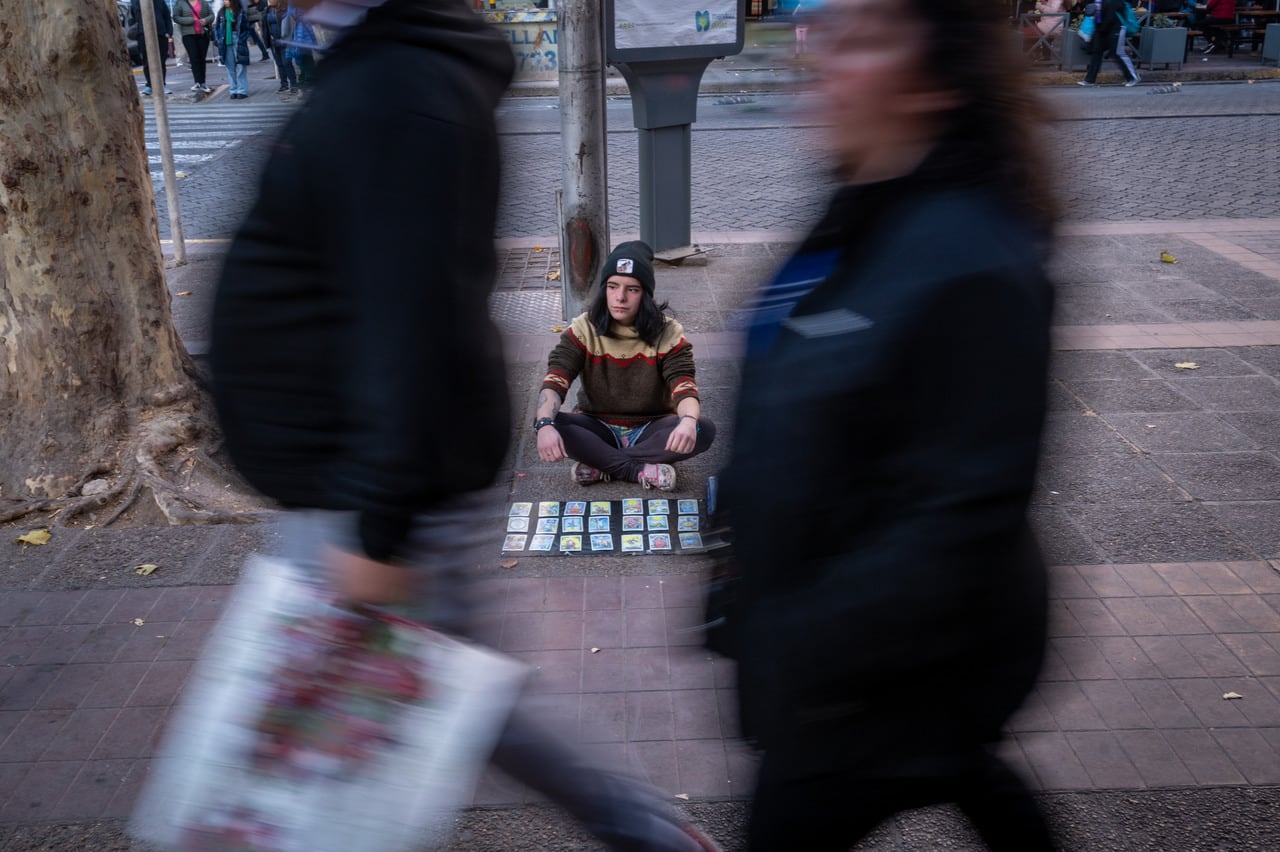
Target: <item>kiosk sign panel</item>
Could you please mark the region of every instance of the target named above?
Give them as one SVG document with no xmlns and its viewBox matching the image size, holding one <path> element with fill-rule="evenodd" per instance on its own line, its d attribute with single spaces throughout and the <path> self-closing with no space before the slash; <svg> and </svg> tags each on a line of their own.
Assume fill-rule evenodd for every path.
<svg viewBox="0 0 1280 852">
<path fill-rule="evenodd" d="M 613 0 L 605 4 L 606 22 L 606 51 L 610 62 L 630 62 L 669 59 L 716 58 L 741 52 L 744 32 L 743 0 Z"/>
</svg>

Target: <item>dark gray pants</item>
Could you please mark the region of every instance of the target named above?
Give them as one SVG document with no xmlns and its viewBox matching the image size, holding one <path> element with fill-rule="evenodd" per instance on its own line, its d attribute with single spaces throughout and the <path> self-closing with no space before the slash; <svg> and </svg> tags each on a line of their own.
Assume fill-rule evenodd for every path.
<svg viewBox="0 0 1280 852">
<path fill-rule="evenodd" d="M 490 763 L 567 810 L 589 831 L 614 849 L 653 852 L 697 851 L 701 847 L 679 828 L 680 819 L 659 793 L 639 782 L 592 764 L 575 746 L 553 734 L 525 703 L 517 703 L 493 751 Z M 458 498 L 452 504 L 417 517 L 412 533 L 409 562 L 417 569 L 415 601 L 401 613 L 456 635 L 475 639 L 477 623 L 471 580 L 474 565 L 498 544 L 495 507 L 485 496 L 474 494 Z M 321 572 L 320 554 L 325 544 L 356 551 L 354 514 L 313 510 L 288 512 L 281 524 L 284 557 L 306 571 Z"/>
</svg>

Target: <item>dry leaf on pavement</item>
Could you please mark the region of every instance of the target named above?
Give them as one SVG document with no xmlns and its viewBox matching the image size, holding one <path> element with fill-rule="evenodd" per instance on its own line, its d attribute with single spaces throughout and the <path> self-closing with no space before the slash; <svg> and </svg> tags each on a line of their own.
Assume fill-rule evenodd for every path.
<svg viewBox="0 0 1280 852">
<path fill-rule="evenodd" d="M 561 274 L 560 270 L 553 270 L 548 272 L 546 276 L 546 280 L 551 281 L 556 281 L 560 280 Z"/>
<path fill-rule="evenodd" d="M 1174 364 L 1175 368 L 1185 370 L 1194 370 L 1199 369 L 1199 365 L 1194 362 L 1180 362 Z"/>
<path fill-rule="evenodd" d="M 142 626 L 146 622 L 141 618 L 135 618 L 132 623 L 136 626 Z"/>
<path fill-rule="evenodd" d="M 43 545 L 49 542 L 52 537 L 47 529 L 37 529 L 15 538 L 13 542 L 17 543 L 35 545 Z"/>
<path fill-rule="evenodd" d="M 1240 694 L 1235 692 L 1228 692 L 1223 694 L 1223 699 L 1226 700 L 1242 699 L 1244 697 Z"/>
<path fill-rule="evenodd" d="M 517 564 L 517 560 L 513 559 L 508 559 L 500 562 L 500 567 L 507 569 L 514 568 Z"/>
<path fill-rule="evenodd" d="M 1160 261 L 1166 263 L 1171 264 L 1175 264 L 1178 262 L 1175 256 L 1163 249 L 1160 254 Z"/>
<path fill-rule="evenodd" d="M 137 575 L 148 576 L 155 572 L 158 568 L 158 565 L 149 563 L 136 566 L 134 570 Z"/>
</svg>

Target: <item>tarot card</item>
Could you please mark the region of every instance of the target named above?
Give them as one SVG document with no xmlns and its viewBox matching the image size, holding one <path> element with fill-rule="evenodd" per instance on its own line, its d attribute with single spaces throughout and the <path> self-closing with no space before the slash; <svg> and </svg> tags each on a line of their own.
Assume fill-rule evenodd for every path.
<svg viewBox="0 0 1280 852">
<path fill-rule="evenodd" d="M 559 526 L 559 518 L 542 518 L 537 522 L 536 532 L 540 534 L 554 534 L 558 532 Z"/>
<path fill-rule="evenodd" d="M 650 499 L 648 502 L 648 513 L 652 515 L 657 514 L 665 515 L 670 513 L 669 501 L 666 499 Z"/>
<path fill-rule="evenodd" d="M 531 513 L 533 504 L 530 502 L 516 502 L 512 504 L 509 515 L 514 516 L 527 516 Z"/>
<path fill-rule="evenodd" d="M 642 552 L 644 549 L 644 539 L 643 535 L 637 534 L 625 534 L 621 536 L 621 550 L 624 552 Z"/>
<path fill-rule="evenodd" d="M 609 550 L 614 550 L 613 537 L 609 534 L 590 534 L 591 549 L 594 551 Z"/>
<path fill-rule="evenodd" d="M 565 533 L 582 533 L 584 528 L 582 516 L 564 516 L 562 524 L 562 531 Z"/>
<path fill-rule="evenodd" d="M 590 533 L 602 533 L 610 531 L 610 516 L 593 516 L 588 519 Z"/>
<path fill-rule="evenodd" d="M 612 505 L 610 501 L 594 501 L 590 503 L 590 514 L 594 516 L 599 515 L 603 515 L 607 516 L 612 514 Z"/>
<path fill-rule="evenodd" d="M 672 548 L 671 536 L 667 533 L 649 534 L 649 542 L 650 550 L 655 551 L 670 551 Z"/>
<path fill-rule="evenodd" d="M 669 520 L 667 515 L 658 515 L 650 514 L 647 521 L 649 531 L 662 530 L 669 530 Z"/>
<path fill-rule="evenodd" d="M 679 514 L 695 515 L 699 514 L 698 501 L 695 499 L 682 499 L 677 502 Z"/>
<path fill-rule="evenodd" d="M 560 537 L 560 544 L 559 548 L 561 552 L 580 552 L 582 549 L 582 535 L 564 535 Z"/>
<path fill-rule="evenodd" d="M 640 515 L 627 515 L 622 518 L 622 529 L 625 531 L 642 531 L 645 529 L 644 520 L 644 516 Z"/>
<path fill-rule="evenodd" d="M 552 517 L 559 516 L 560 512 L 560 505 L 558 501 L 545 501 L 539 503 L 538 513 L 539 517 Z"/>
<path fill-rule="evenodd" d="M 530 519 L 527 517 L 509 516 L 506 530 L 509 532 L 528 532 Z"/>
<path fill-rule="evenodd" d="M 581 516 L 586 513 L 587 503 L 583 501 L 572 501 L 564 503 L 564 515 L 572 515 Z"/>
<path fill-rule="evenodd" d="M 684 515 L 678 516 L 677 529 L 684 532 L 695 532 L 700 530 L 700 519 L 698 516 Z"/>
<path fill-rule="evenodd" d="M 512 534 L 506 536 L 504 542 L 502 550 L 506 551 L 524 551 L 527 538 L 526 534 Z"/>
<path fill-rule="evenodd" d="M 534 534 L 529 543 L 529 551 L 541 551 L 548 552 L 552 549 L 556 536 L 551 534 Z"/>
<path fill-rule="evenodd" d="M 638 498 L 629 498 L 623 500 L 623 515 L 644 515 L 643 500 Z"/>
<path fill-rule="evenodd" d="M 682 549 L 701 549 L 703 545 L 700 533 L 694 532 L 682 532 L 678 534 L 680 545 Z"/>
</svg>

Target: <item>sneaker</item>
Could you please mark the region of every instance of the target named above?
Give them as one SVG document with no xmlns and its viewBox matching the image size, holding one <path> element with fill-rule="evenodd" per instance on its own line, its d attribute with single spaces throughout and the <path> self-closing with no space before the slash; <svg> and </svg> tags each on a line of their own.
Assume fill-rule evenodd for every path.
<svg viewBox="0 0 1280 852">
<path fill-rule="evenodd" d="M 646 489 L 656 489 L 662 491 L 669 491 L 673 489 L 676 483 L 676 470 L 669 464 L 646 464 L 638 478 L 638 482 Z"/>
<path fill-rule="evenodd" d="M 152 90 L 150 86 L 147 86 L 142 89 L 142 94 L 145 96 L 152 96 Z"/>
<path fill-rule="evenodd" d="M 1083 80 L 1077 81 L 1077 85 L 1083 87 L 1091 87 L 1097 85 L 1096 83 Z"/>
<path fill-rule="evenodd" d="M 610 477 L 598 470 L 579 462 L 575 462 L 571 468 L 571 478 L 580 485 L 586 486 L 598 483 L 604 481 L 609 481 Z"/>
<path fill-rule="evenodd" d="M 203 84 L 199 87 L 201 92 L 207 94 L 212 93 L 213 89 L 207 85 Z"/>
<path fill-rule="evenodd" d="M 163 89 L 163 93 L 166 95 L 170 95 L 172 94 L 172 90 L 167 86 L 166 85 Z"/>
<path fill-rule="evenodd" d="M 286 85 L 280 85 L 277 90 L 278 93 L 285 93 L 289 91 L 288 86 Z"/>
<path fill-rule="evenodd" d="M 1124 85 L 1126 87 L 1133 87 L 1137 85 L 1141 80 L 1141 76 L 1136 76 L 1131 79 L 1125 82 Z"/>
<path fill-rule="evenodd" d="M 201 92 L 201 85 L 197 83 L 192 85 L 189 90 L 193 92 Z"/>
<path fill-rule="evenodd" d="M 1217 47 L 1217 43 L 1211 43 L 1201 51 L 1203 55 L 1207 55 L 1213 52 Z"/>
</svg>

